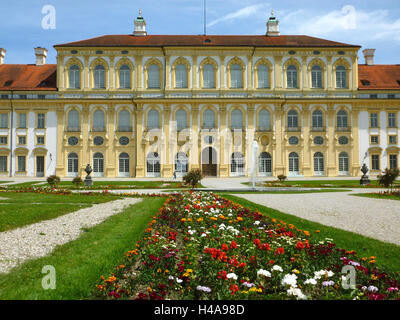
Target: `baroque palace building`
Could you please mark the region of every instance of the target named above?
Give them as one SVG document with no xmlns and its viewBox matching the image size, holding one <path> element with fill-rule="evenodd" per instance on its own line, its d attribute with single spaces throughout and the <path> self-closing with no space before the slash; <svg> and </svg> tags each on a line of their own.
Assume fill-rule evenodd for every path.
<svg viewBox="0 0 400 320">
<path fill-rule="evenodd" d="M 4 64 L 5 50 L 0 48 L 0 176 L 45 176 L 56 174 L 62 177 L 83 176 L 86 165 L 91 163 L 96 177 L 172 177 L 174 172 L 179 176 L 191 169 L 201 169 L 205 175 L 224 177 L 249 175 L 251 171 L 253 141 L 257 141 L 256 172 L 260 176 L 359 176 L 361 164 L 366 163 L 374 176 L 386 168 L 399 167 L 400 65 L 373 65 L 375 49 L 364 49 L 365 64 L 359 64 L 358 54 L 361 47 L 302 35 L 280 35 L 278 21 L 272 14 L 268 21 L 266 35 L 148 35 L 144 18 L 139 13 L 132 35 L 110 35 L 54 46 L 57 52 L 57 65 L 46 64 L 47 49 L 35 47 L 36 63 L 25 65 Z"/>
</svg>

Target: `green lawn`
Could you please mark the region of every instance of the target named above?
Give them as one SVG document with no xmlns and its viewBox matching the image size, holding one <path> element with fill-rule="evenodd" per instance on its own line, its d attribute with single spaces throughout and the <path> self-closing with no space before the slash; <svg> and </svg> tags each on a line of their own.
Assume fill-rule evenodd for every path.
<svg viewBox="0 0 400 320">
<path fill-rule="evenodd" d="M 241 198 L 224 194 L 223 197 L 253 210 L 257 210 L 265 215 L 294 225 L 298 228 L 311 232 L 313 239 L 319 239 L 332 238 L 338 247 L 349 250 L 355 250 L 360 258 L 372 256 L 376 256 L 377 265 L 382 267 L 389 272 L 400 272 L 400 246 L 369 238 L 358 234 L 327 226 L 307 220 L 263 206 Z M 314 230 L 319 230 L 319 233 L 315 233 Z"/>
<path fill-rule="evenodd" d="M 66 195 L 27 193 L 2 192 L 0 195 L 0 232 L 17 228 L 45 220 L 52 219 L 65 214 L 70 213 L 97 203 L 102 203 L 118 199 L 118 197 L 101 195 L 92 195 L 88 196 L 76 194 Z"/>
<path fill-rule="evenodd" d="M 124 253 L 135 248 L 136 241 L 141 239 L 144 230 L 148 223 L 164 202 L 166 198 L 145 198 L 139 203 L 126 209 L 122 213 L 115 215 L 84 233 L 76 240 L 58 247 L 48 256 L 38 259 L 29 261 L 14 269 L 8 274 L 0 274 L 0 299 L 26 299 L 30 300 L 41 299 L 51 299 L 55 300 L 64 299 L 70 300 L 90 298 L 92 292 L 99 280 L 100 275 L 108 276 L 112 272 L 114 267 L 124 260 Z M 43 275 L 42 268 L 47 265 L 55 266 L 56 273 L 56 290 L 43 290 L 41 284 Z"/>
<path fill-rule="evenodd" d="M 365 186 L 360 186 L 360 180 L 358 179 L 356 180 L 312 180 L 286 181 L 282 182 L 276 181 L 266 181 L 257 183 L 258 186 L 269 187 L 308 187 L 313 188 L 311 187 L 338 188 L 365 188 Z M 381 187 L 376 180 L 371 180 L 371 184 L 366 187 L 369 187 L 377 188 Z M 396 181 L 394 185 L 400 187 L 400 181 Z M 251 182 L 242 183 L 246 185 L 251 185 Z"/>
<path fill-rule="evenodd" d="M 279 191 L 281 190 L 273 191 L 218 191 L 219 194 L 297 194 L 316 193 L 337 192 L 345 192 L 350 191 L 352 190 L 340 189 L 320 189 L 322 190 L 317 190 L 291 191 L 292 190 L 284 191 Z"/>
<path fill-rule="evenodd" d="M 380 199 L 391 200 L 395 200 L 399 201 L 400 200 L 400 196 L 396 195 L 384 194 L 368 193 L 365 193 L 361 194 L 350 194 L 353 196 L 365 197 L 372 198 Z"/>
</svg>

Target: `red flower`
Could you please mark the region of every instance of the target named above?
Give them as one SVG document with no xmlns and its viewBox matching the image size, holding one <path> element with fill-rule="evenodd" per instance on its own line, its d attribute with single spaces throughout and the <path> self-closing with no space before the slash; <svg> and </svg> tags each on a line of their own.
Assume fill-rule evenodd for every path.
<svg viewBox="0 0 400 320">
<path fill-rule="evenodd" d="M 231 250 L 232 249 L 236 249 L 237 248 L 237 244 L 233 239 L 230 245 Z"/>
<path fill-rule="evenodd" d="M 228 247 L 224 242 L 221 247 L 222 250 L 227 251 L 230 249 Z"/>
<path fill-rule="evenodd" d="M 279 247 L 281 248 L 277 248 L 275 252 L 275 255 L 280 255 L 285 253 L 283 252 L 285 252 L 283 247 Z"/>
<path fill-rule="evenodd" d="M 230 288 L 231 294 L 234 295 L 239 289 L 237 285 L 231 285 Z"/>
<path fill-rule="evenodd" d="M 269 263 L 271 265 L 272 265 L 276 262 L 273 260 L 269 260 L 268 264 Z"/>
<path fill-rule="evenodd" d="M 296 245 L 296 249 L 299 249 L 300 250 L 305 248 L 305 244 L 303 242 L 299 241 L 298 241 Z"/>
<path fill-rule="evenodd" d="M 218 278 L 226 280 L 227 278 L 227 272 L 223 270 L 223 271 L 218 272 L 218 274 L 217 278 Z"/>
<path fill-rule="evenodd" d="M 260 249 L 261 249 L 261 241 L 258 239 L 256 239 L 252 242 Z"/>
<path fill-rule="evenodd" d="M 244 268 L 246 265 L 246 263 L 244 262 L 241 263 L 237 266 L 240 268 Z"/>
<path fill-rule="evenodd" d="M 271 250 L 270 245 L 266 243 L 263 243 L 262 246 L 262 250 Z"/>
</svg>

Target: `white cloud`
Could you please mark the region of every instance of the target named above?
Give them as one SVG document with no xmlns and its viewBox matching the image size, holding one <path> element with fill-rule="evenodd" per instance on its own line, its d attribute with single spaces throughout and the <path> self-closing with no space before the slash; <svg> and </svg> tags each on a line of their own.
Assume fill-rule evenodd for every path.
<svg viewBox="0 0 400 320">
<path fill-rule="evenodd" d="M 265 4 L 254 4 L 256 5 L 251 5 L 243 8 L 214 20 L 207 24 L 208 28 L 216 24 L 227 21 L 237 19 L 245 18 L 250 16 L 254 16 L 256 14 L 260 12 L 265 12 L 267 7 Z M 267 14 L 265 13 L 265 17 Z"/>
</svg>

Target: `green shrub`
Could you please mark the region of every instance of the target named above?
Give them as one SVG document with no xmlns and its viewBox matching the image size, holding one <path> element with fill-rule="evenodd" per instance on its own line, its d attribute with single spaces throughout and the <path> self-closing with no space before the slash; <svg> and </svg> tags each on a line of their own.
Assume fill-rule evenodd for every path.
<svg viewBox="0 0 400 320">
<path fill-rule="evenodd" d="M 383 173 L 383 174 L 377 176 L 377 178 L 379 185 L 392 189 L 393 188 L 393 184 L 396 179 L 399 175 L 399 169 L 388 169 L 387 167 Z"/>
<path fill-rule="evenodd" d="M 52 176 L 47 177 L 47 181 L 50 186 L 53 187 L 54 187 L 59 184 L 61 180 L 60 177 L 59 177 L 55 175 L 50 175 Z"/>
<path fill-rule="evenodd" d="M 79 176 L 77 177 L 75 177 L 72 181 L 72 182 L 77 188 L 83 185 L 83 181 L 81 177 Z"/>
<path fill-rule="evenodd" d="M 201 180 L 203 178 L 201 170 L 197 169 L 196 170 L 192 170 L 186 174 L 183 178 L 184 183 L 190 185 L 193 189 Z"/>
</svg>

